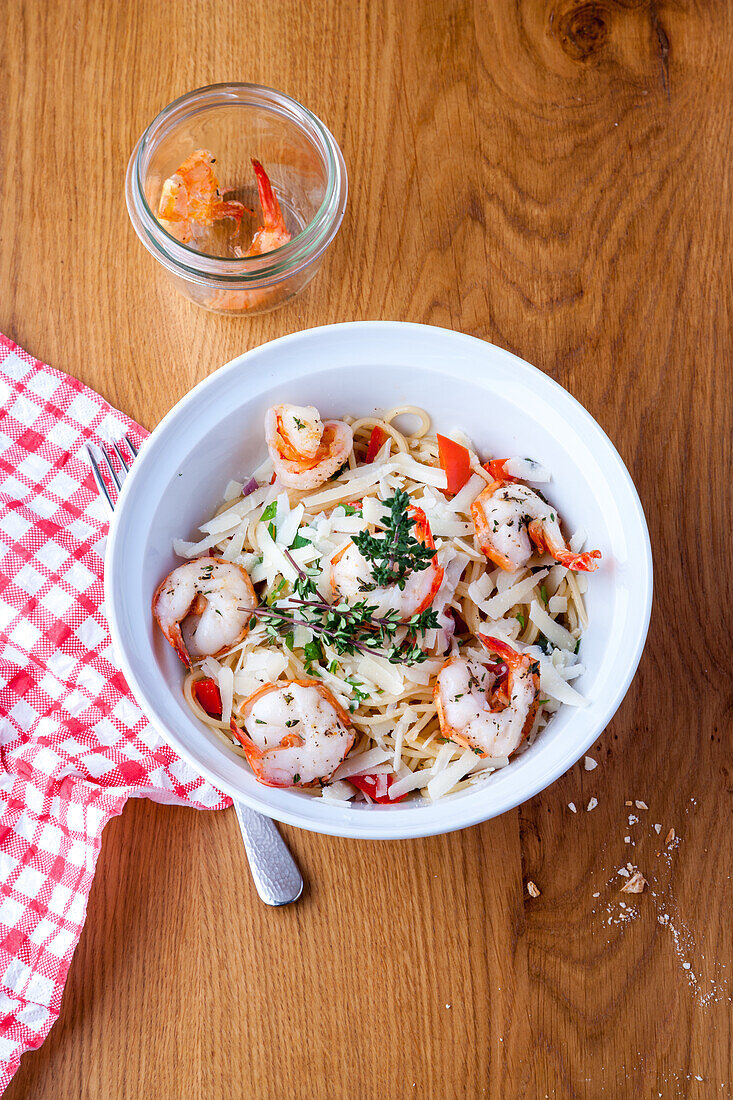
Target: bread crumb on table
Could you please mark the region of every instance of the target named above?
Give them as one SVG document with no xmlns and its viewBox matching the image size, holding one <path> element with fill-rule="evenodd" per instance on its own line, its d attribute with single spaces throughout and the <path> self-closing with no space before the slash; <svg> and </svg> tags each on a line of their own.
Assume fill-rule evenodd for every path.
<svg viewBox="0 0 733 1100">
<path fill-rule="evenodd" d="M 638 894 L 643 892 L 647 884 L 647 882 L 642 873 L 637 869 L 628 879 L 622 887 L 620 892 Z"/>
<path fill-rule="evenodd" d="M 536 898 L 540 896 L 541 892 L 536 885 L 532 880 L 528 880 L 526 884 L 527 892 L 531 897 Z"/>
</svg>

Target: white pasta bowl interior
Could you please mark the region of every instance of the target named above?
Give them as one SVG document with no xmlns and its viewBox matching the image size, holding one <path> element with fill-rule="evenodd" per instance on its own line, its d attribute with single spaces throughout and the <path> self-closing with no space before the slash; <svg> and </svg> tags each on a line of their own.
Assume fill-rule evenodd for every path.
<svg viewBox="0 0 733 1100">
<path fill-rule="evenodd" d="M 323 833 L 353 837 L 396 839 L 431 835 L 466 827 L 512 809 L 553 782 L 585 753 L 615 713 L 635 673 L 646 638 L 652 595 L 652 562 L 647 528 L 636 490 L 618 453 L 592 417 L 558 384 L 519 358 L 486 342 L 448 330 L 404 323 L 367 322 L 342 324 L 296 333 L 249 351 L 215 372 L 186 395 L 158 426 L 144 446 L 124 486 L 111 529 L 107 553 L 106 599 L 114 646 L 131 689 L 154 725 L 175 750 L 221 790 L 278 820 Z M 433 802 L 423 797 L 393 805 L 334 805 L 299 790 L 269 788 L 257 783 L 247 764 L 192 715 L 182 695 L 183 666 L 152 620 L 151 603 L 157 584 L 178 562 L 171 549 L 174 538 L 195 538 L 198 525 L 214 512 L 230 479 L 245 480 L 265 456 L 263 417 L 267 407 L 279 401 L 316 406 L 324 416 L 367 415 L 378 409 L 417 403 L 429 412 L 438 431 L 462 428 L 484 455 L 528 455 L 553 471 L 546 493 L 571 531 L 582 525 L 588 533 L 588 546 L 602 550 L 601 568 L 590 576 L 586 600 L 590 623 L 581 641 L 584 672 L 574 685 L 588 699 L 585 708 L 563 706 L 529 749 L 483 783 Z"/>
</svg>

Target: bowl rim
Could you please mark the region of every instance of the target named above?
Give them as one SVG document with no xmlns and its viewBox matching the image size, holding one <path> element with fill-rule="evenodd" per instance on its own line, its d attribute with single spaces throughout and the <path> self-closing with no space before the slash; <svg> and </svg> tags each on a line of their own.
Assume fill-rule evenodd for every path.
<svg viewBox="0 0 733 1100">
<path fill-rule="evenodd" d="M 489 820 L 519 806 L 554 783 L 585 754 L 616 713 L 636 673 L 645 646 L 651 614 L 653 589 L 653 563 L 648 528 L 639 495 L 621 456 L 596 420 L 568 391 L 548 375 L 512 353 L 485 340 L 442 327 L 399 321 L 355 321 L 319 326 L 286 335 L 253 347 L 221 366 L 193 387 L 166 413 L 146 441 L 125 480 L 110 526 L 105 561 L 105 599 L 113 646 L 122 671 L 143 712 L 161 737 L 200 774 L 229 796 L 280 822 L 323 834 L 361 839 L 411 839 L 452 832 Z M 569 402 L 578 418 L 605 448 L 625 483 L 642 540 L 643 558 L 635 563 L 643 594 L 634 621 L 636 634 L 633 652 L 627 655 L 625 674 L 605 701 L 576 748 L 561 757 L 519 792 L 507 793 L 488 808 L 478 800 L 452 823 L 432 823 L 428 806 L 413 815 L 383 807 L 340 818 L 340 807 L 328 807 L 336 812 L 328 822 L 306 818 L 297 811 L 269 804 L 265 786 L 254 795 L 242 793 L 220 775 L 210 775 L 193 753 L 157 716 L 154 700 L 150 699 L 130 664 L 117 617 L 116 557 L 128 499 L 158 448 L 160 438 L 194 401 L 252 360 L 276 348 L 319 339 L 323 334 L 349 330 L 356 334 L 366 329 L 386 335 L 412 330 L 415 336 L 438 333 L 467 347 L 490 348 L 527 379 L 537 381 Z M 376 815 L 384 824 L 378 829 L 369 823 Z M 385 816 L 393 818 L 392 827 L 386 827 Z"/>
</svg>

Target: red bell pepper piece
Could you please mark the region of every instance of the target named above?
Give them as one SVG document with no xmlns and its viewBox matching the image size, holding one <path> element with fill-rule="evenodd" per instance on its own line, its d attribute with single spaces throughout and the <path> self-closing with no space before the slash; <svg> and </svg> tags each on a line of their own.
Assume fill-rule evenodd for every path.
<svg viewBox="0 0 733 1100">
<path fill-rule="evenodd" d="M 222 704 L 220 692 L 217 684 L 213 679 L 208 678 L 202 680 L 196 681 L 192 690 L 195 698 L 204 711 L 212 717 L 221 718 L 222 714 Z"/>
<path fill-rule="evenodd" d="M 380 449 L 386 441 L 388 437 L 387 433 L 377 424 L 372 430 L 368 446 L 365 460 L 366 464 L 372 463 Z"/>
<path fill-rule="evenodd" d="M 469 451 L 463 446 L 448 438 L 438 434 L 437 437 L 439 448 L 440 465 L 447 475 L 447 491 L 452 494 L 456 493 L 464 486 L 471 476 Z"/>
<path fill-rule="evenodd" d="M 382 804 L 395 804 L 405 799 L 407 795 L 405 794 L 393 799 L 389 797 L 389 789 L 396 780 L 395 775 L 386 775 L 387 789 L 385 793 L 378 796 L 376 793 L 378 783 L 382 780 L 383 776 L 370 774 L 349 776 L 348 781 L 358 789 L 367 794 L 374 802 Z"/>
<path fill-rule="evenodd" d="M 504 465 L 506 460 L 493 459 L 484 465 L 484 469 L 498 482 L 515 482 L 519 480 L 515 477 L 506 473 Z"/>
</svg>

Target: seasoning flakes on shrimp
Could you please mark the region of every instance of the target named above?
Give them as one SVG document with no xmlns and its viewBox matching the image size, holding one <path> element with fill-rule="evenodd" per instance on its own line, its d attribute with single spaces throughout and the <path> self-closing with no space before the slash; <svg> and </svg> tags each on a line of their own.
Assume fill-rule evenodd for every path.
<svg viewBox="0 0 733 1100">
<path fill-rule="evenodd" d="M 159 585 L 152 607 L 156 621 L 187 667 L 182 691 L 193 712 L 249 764 L 259 782 L 324 797 L 381 805 L 404 799 L 438 798 L 483 781 L 531 744 L 561 706 L 584 703 L 573 681 L 583 672 L 578 651 L 587 616 L 576 574 L 596 571 L 601 554 L 565 537 L 561 516 L 535 484 L 549 481 L 551 473 L 531 458 L 490 459 L 485 466 L 464 435 L 436 437 L 424 409 L 404 407 L 376 416 L 323 419 L 317 407 L 281 403 L 266 411 L 264 433 L 269 459 L 254 473 L 234 469 L 220 509 L 203 521 L 201 543 L 175 543 L 182 553 L 207 553 L 174 569 Z M 416 424 L 411 435 L 394 427 L 398 416 Z"/>
</svg>

